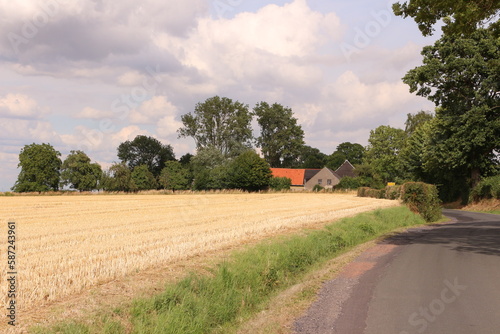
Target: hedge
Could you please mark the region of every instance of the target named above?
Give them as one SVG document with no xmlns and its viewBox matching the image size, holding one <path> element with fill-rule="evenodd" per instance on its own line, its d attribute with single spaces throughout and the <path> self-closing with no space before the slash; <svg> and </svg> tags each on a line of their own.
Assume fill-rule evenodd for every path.
<svg viewBox="0 0 500 334">
<path fill-rule="evenodd" d="M 358 197 L 364 197 L 383 198 L 393 200 L 400 199 L 414 212 L 418 213 L 428 222 L 436 221 L 441 218 L 441 201 L 439 200 L 437 188 L 433 185 L 420 182 L 408 182 L 401 186 L 389 186 L 381 190 L 364 187 L 358 188 Z"/>
<path fill-rule="evenodd" d="M 403 202 L 414 212 L 418 213 L 428 222 L 438 221 L 441 217 L 441 203 L 436 186 L 420 182 L 408 182 L 403 185 L 401 194 Z"/>
<path fill-rule="evenodd" d="M 270 185 L 269 183 L 270 188 L 277 191 L 286 190 L 290 190 L 291 186 L 291 179 L 286 177 L 273 177 L 270 181 Z"/>
<path fill-rule="evenodd" d="M 480 201 L 484 199 L 490 199 L 494 198 L 496 199 L 500 199 L 500 175 L 496 175 L 496 176 L 485 178 L 476 185 L 472 190 L 469 198 L 469 202 L 476 202 Z"/>
</svg>

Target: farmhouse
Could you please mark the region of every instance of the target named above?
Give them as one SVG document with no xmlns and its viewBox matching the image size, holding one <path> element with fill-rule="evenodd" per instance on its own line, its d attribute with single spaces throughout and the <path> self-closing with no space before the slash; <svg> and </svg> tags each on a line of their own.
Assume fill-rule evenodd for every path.
<svg viewBox="0 0 500 334">
<path fill-rule="evenodd" d="M 297 189 L 303 189 L 312 190 L 316 184 L 328 189 L 332 188 L 340 182 L 340 179 L 347 176 L 354 177 L 354 166 L 347 160 L 335 171 L 325 167 L 322 169 L 299 169 L 277 168 L 271 168 L 273 177 L 286 177 L 291 179 L 292 188 Z"/>
</svg>

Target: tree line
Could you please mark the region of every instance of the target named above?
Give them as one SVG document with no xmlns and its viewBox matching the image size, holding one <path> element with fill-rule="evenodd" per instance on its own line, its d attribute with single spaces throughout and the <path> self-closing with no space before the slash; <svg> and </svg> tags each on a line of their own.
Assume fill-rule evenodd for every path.
<svg viewBox="0 0 500 334">
<path fill-rule="evenodd" d="M 276 103 L 271 105 L 265 102 L 258 103 L 251 112 L 248 106 L 225 97 L 216 96 L 197 104 L 193 112 L 182 116 L 183 127 L 178 130 L 179 137 L 191 137 L 195 140 L 197 151 L 196 155 L 186 154 L 177 160 L 171 146 L 149 136 L 139 135 L 134 140 L 121 143 L 117 148 L 117 155 L 120 161 L 115 163 L 107 170 L 103 171 L 100 165 L 92 162 L 86 153 L 79 150 L 71 151 L 65 160 L 61 161 L 61 153 L 57 151 L 49 144 L 35 144 L 27 145 L 20 151 L 19 160 L 20 173 L 12 190 L 18 192 L 38 192 L 53 191 L 66 188 L 82 191 L 98 190 L 131 192 L 154 189 L 183 190 L 189 189 L 198 190 L 223 189 L 237 188 L 252 191 L 264 189 L 270 187 L 283 188 L 283 184 L 274 185 L 271 181 L 270 167 L 309 168 L 322 168 L 326 165 L 336 170 L 347 158 L 355 164 L 361 163 L 365 148 L 361 145 L 347 142 L 339 145 L 333 154 L 327 155 L 312 147 L 305 145 L 303 131 L 291 109 Z M 255 139 L 252 135 L 251 121 L 255 117 L 260 127 L 261 135 Z M 256 153 L 255 146 L 262 150 L 263 159 Z"/>
<path fill-rule="evenodd" d="M 78 190 L 99 189 L 129 191 L 148 189 L 220 189 L 233 187 L 251 190 L 263 189 L 270 183 L 270 167 L 307 168 L 321 168 L 325 166 L 335 170 L 346 159 L 356 165 L 357 178 L 342 178 L 341 187 L 369 186 L 379 188 L 390 182 L 421 181 L 438 185 L 441 199 L 448 201 L 468 198 L 469 191 L 483 179 L 500 173 L 500 31 L 497 17 L 500 7 L 498 1 L 447 0 L 440 2 L 429 0 L 410 0 L 393 6 L 396 15 L 414 18 L 423 34 L 430 35 L 436 22 L 443 20 L 443 37 L 422 50 L 423 64 L 409 71 L 403 78 L 411 92 L 435 102 L 435 110 L 409 114 L 403 130 L 384 125 L 371 130 L 367 148 L 355 143 L 343 143 L 329 156 L 305 144 L 303 131 L 291 109 L 276 103 L 259 102 L 252 110 L 242 102 L 216 96 L 197 104 L 193 112 L 182 116 L 183 127 L 178 131 L 181 138 L 190 137 L 194 139 L 197 151 L 195 156 L 188 154 L 176 160 L 170 145 L 165 145 L 151 137 L 140 136 L 119 145 L 118 154 L 120 161 L 104 172 L 81 151 L 73 151 L 63 163 L 60 159 L 60 153 L 48 144 L 24 146 L 19 157 L 21 170 L 13 191 L 49 191 L 65 185 Z M 260 127 L 260 136 L 253 139 L 251 123 L 255 116 Z M 263 159 L 255 152 L 254 147 L 261 149 Z"/>
</svg>

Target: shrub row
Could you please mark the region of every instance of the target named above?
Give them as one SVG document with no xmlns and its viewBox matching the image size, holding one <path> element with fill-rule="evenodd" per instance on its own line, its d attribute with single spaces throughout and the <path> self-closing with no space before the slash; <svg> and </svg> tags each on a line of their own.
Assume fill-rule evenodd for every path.
<svg viewBox="0 0 500 334">
<path fill-rule="evenodd" d="M 357 196 L 360 197 L 369 197 L 381 199 L 385 198 L 386 190 L 384 189 L 375 189 L 367 187 L 361 187 L 359 188 L 358 189 Z"/>
<path fill-rule="evenodd" d="M 476 202 L 480 201 L 484 199 L 490 199 L 494 198 L 496 199 L 500 199 L 500 175 L 496 175 L 496 176 L 485 178 L 478 183 L 472 190 L 469 198 L 469 202 Z"/>
<path fill-rule="evenodd" d="M 436 186 L 420 182 L 408 182 L 403 185 L 401 194 L 403 202 L 414 212 L 418 213 L 428 222 L 433 222 L 438 220 L 442 217 L 441 212 L 441 203 Z"/>
<path fill-rule="evenodd" d="M 408 182 L 401 186 L 389 186 L 384 189 L 375 189 L 364 187 L 358 188 L 358 197 L 368 197 L 393 200 L 400 199 L 414 212 L 418 213 L 428 222 L 436 221 L 441 218 L 441 201 L 439 200 L 437 188 L 433 185 L 420 182 Z"/>
</svg>

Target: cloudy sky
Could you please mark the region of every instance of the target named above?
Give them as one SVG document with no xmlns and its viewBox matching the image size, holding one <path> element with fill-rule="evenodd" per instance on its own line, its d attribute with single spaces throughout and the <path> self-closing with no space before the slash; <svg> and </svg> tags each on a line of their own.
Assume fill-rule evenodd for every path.
<svg viewBox="0 0 500 334">
<path fill-rule="evenodd" d="M 349 141 L 366 145 L 370 130 L 380 125 L 403 126 L 407 113 L 433 109 L 433 105 L 424 99 L 410 94 L 401 79 L 407 71 L 421 63 L 420 49 L 425 45 L 432 44 L 438 36 L 423 38 L 413 21 L 395 17 L 389 9 L 392 1 L 378 0 L 147 0 L 139 1 L 83 0 L 0 0 L 0 191 L 7 191 L 16 181 L 19 150 L 25 145 L 33 143 L 50 143 L 65 156 L 72 150 L 82 149 L 94 160 L 106 167 L 116 160 L 116 146 L 141 134 L 153 136 L 173 146 L 177 158 L 188 152 L 194 153 L 194 143 L 190 138 L 178 139 L 176 131 L 181 126 L 180 115 L 193 111 L 195 104 L 216 95 L 229 97 L 253 107 L 258 101 L 277 102 L 292 108 L 306 134 L 306 143 L 330 155 L 339 143 Z"/>
</svg>

